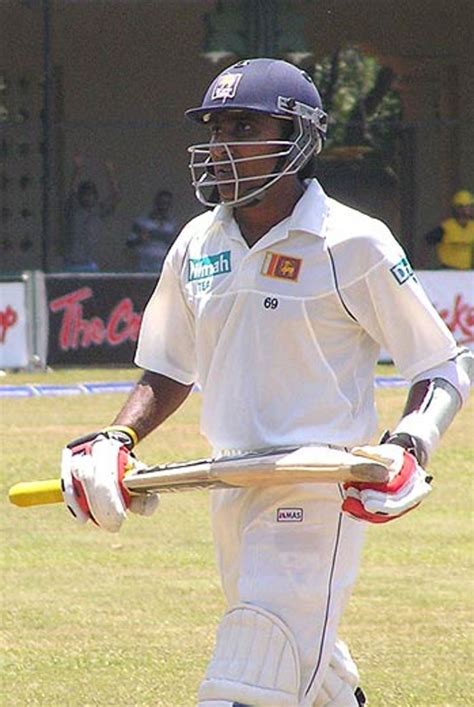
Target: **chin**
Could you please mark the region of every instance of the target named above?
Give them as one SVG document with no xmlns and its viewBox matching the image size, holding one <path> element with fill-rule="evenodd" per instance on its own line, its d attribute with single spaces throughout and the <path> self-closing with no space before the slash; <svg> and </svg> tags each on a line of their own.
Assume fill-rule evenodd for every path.
<svg viewBox="0 0 474 707">
<path fill-rule="evenodd" d="M 234 193 L 234 189 L 233 188 L 227 189 L 224 187 L 218 187 L 218 191 L 219 197 L 222 202 L 231 201 L 233 200 L 235 195 Z"/>
</svg>

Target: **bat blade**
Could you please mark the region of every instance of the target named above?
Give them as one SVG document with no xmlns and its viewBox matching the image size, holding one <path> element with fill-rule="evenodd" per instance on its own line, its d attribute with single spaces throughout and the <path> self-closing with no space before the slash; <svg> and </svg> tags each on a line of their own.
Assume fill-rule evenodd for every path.
<svg viewBox="0 0 474 707">
<path fill-rule="evenodd" d="M 172 492 L 200 488 L 205 489 L 243 487 L 263 487 L 301 483 L 329 483 L 358 482 L 385 483 L 388 479 L 388 471 L 386 466 L 346 452 L 319 446 L 307 446 L 305 447 L 257 452 L 235 456 L 203 460 L 181 464 L 158 466 L 127 476 L 124 480 L 127 489 L 133 493 L 148 492 Z"/>
<path fill-rule="evenodd" d="M 124 479 L 124 484 L 132 494 L 174 492 L 188 490 L 245 487 L 263 487 L 301 483 L 332 483 L 355 482 L 386 483 L 389 475 L 386 466 L 346 452 L 321 446 L 306 446 L 252 452 L 241 455 L 154 466 L 128 475 Z M 10 488 L 9 495 L 10 502 L 21 507 L 63 502 L 60 479 L 51 479 L 46 481 L 21 482 Z"/>
</svg>

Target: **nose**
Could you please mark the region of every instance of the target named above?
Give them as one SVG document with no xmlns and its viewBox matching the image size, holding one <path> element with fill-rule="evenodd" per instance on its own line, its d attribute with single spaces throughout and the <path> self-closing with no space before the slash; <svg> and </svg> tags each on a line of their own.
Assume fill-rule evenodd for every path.
<svg viewBox="0 0 474 707">
<path fill-rule="evenodd" d="M 221 140 L 217 141 L 216 139 L 211 139 L 209 146 L 210 153 L 213 158 L 221 158 L 226 154 L 226 150 L 225 145 L 221 144 Z"/>
<path fill-rule="evenodd" d="M 229 162 L 232 158 L 232 153 L 229 147 L 225 144 L 224 140 L 220 140 L 214 143 L 211 141 L 209 148 L 209 153 L 212 161 L 217 162 Z"/>
</svg>

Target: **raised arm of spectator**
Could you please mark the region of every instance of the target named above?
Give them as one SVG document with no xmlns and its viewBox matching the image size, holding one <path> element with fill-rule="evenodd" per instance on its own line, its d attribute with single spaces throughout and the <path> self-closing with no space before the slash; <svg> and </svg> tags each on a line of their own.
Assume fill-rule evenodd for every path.
<svg viewBox="0 0 474 707">
<path fill-rule="evenodd" d="M 100 202 L 101 215 L 106 216 L 112 214 L 115 210 L 122 197 L 120 186 L 118 180 L 114 163 L 108 160 L 104 162 L 108 179 L 108 192 L 104 199 Z"/>
<path fill-rule="evenodd" d="M 79 186 L 83 176 L 84 164 L 84 158 L 82 154 L 76 153 L 73 157 L 73 169 L 70 182 L 68 193 L 68 198 L 70 199 L 78 194 Z"/>
</svg>

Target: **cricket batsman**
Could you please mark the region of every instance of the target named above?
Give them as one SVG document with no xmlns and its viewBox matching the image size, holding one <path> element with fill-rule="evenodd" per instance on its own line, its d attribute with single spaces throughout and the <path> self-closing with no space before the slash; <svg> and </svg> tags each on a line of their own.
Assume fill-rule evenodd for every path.
<svg viewBox="0 0 474 707">
<path fill-rule="evenodd" d="M 316 444 L 347 451 L 390 465 L 390 480 L 384 484 L 296 484 L 211 491 L 212 520 L 218 566 L 228 607 L 217 629 L 215 649 L 197 695 L 198 707 L 349 707 L 366 704 L 357 669 L 346 645 L 338 638 L 338 624 L 356 578 L 367 523 L 387 523 L 416 508 L 432 490 L 425 469 L 442 436 L 465 401 L 470 385 L 472 354 L 460 349 L 429 301 L 400 246 L 386 225 L 329 197 L 313 175 L 315 161 L 325 142 L 328 120 L 315 84 L 305 72 L 285 61 L 261 58 L 237 62 L 218 75 L 206 91 L 200 106 L 187 110 L 187 116 L 208 131 L 206 140 L 189 148 L 192 181 L 197 198 L 207 209 L 185 226 L 168 253 L 160 279 L 145 311 L 135 361 L 144 373 L 110 427 L 68 444 L 62 458 L 62 489 L 67 506 L 80 524 L 90 519 L 105 530 L 118 531 L 129 510 L 149 516 L 158 503 L 156 495 L 129 496 L 122 482 L 124 469 L 140 464 L 131 453 L 136 444 L 176 411 L 197 383 L 202 391 L 201 428 L 217 456 L 270 448 Z M 402 416 L 378 443 L 373 441 L 377 426 L 374 398 L 374 369 L 382 346 L 411 385 Z"/>
</svg>

